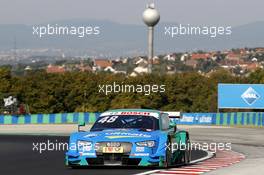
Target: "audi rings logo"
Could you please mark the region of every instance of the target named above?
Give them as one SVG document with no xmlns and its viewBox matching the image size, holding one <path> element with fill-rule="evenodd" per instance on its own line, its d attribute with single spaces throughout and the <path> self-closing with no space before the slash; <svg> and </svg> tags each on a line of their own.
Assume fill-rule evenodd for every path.
<svg viewBox="0 0 264 175">
<path fill-rule="evenodd" d="M 121 145 L 121 143 L 117 142 L 107 142 L 106 146 L 109 147 L 120 147 Z"/>
</svg>

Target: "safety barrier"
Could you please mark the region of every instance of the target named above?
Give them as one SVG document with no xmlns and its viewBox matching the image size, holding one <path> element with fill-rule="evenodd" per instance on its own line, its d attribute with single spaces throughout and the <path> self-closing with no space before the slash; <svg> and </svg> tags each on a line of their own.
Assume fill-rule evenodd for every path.
<svg viewBox="0 0 264 175">
<path fill-rule="evenodd" d="M 179 124 L 196 125 L 210 125 L 231 126 L 255 126 L 260 127 L 264 126 L 264 113 L 260 112 L 239 112 L 235 113 L 183 113 L 183 117 L 182 118 L 175 121 Z"/>
<path fill-rule="evenodd" d="M 58 114 L 42 114 L 22 115 L 0 115 L 0 124 L 64 124 L 77 123 L 81 121 L 84 121 L 88 123 L 94 123 L 98 117 L 99 117 L 100 113 L 62 113 Z"/>
<path fill-rule="evenodd" d="M 183 117 L 180 119 L 175 119 L 175 122 L 179 124 L 192 125 L 210 125 L 233 126 L 255 126 L 260 127 L 264 126 L 264 113 L 260 112 L 239 112 L 237 113 L 183 113 Z M 81 121 L 85 121 L 87 123 L 94 123 L 101 113 L 61 113 L 59 114 L 43 114 L 21 115 L 0 115 L 0 124 L 64 124 L 77 123 Z"/>
<path fill-rule="evenodd" d="M 223 126 L 230 125 L 241 125 L 256 126 L 260 126 L 258 127 L 264 126 L 264 113 L 255 113 L 251 112 L 253 113 L 220 113 L 216 114 L 215 118 L 216 119 L 212 121 L 212 124 L 219 125 L 225 125 Z"/>
</svg>

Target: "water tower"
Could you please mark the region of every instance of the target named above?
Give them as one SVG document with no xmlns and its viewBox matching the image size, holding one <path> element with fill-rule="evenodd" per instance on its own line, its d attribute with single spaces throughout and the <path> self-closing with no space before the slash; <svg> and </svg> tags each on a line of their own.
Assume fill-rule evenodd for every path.
<svg viewBox="0 0 264 175">
<path fill-rule="evenodd" d="M 152 64 L 154 53 L 154 26 L 157 25 L 160 19 L 160 15 L 158 11 L 155 8 L 155 7 L 154 3 L 150 3 L 152 4 L 148 4 L 147 7 L 143 13 L 143 19 L 144 23 L 148 26 L 148 63 L 148 73 L 151 73 L 152 71 Z"/>
</svg>

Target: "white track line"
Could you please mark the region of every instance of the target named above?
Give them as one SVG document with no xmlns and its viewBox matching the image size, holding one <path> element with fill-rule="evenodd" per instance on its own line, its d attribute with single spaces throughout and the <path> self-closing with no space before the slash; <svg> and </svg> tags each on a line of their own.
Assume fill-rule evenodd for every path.
<svg viewBox="0 0 264 175">
<path fill-rule="evenodd" d="M 215 154 L 213 152 L 207 151 L 205 152 L 207 152 L 207 156 L 206 156 L 202 158 L 191 161 L 190 164 L 192 164 L 204 161 L 205 160 L 212 158 Z"/>
<path fill-rule="evenodd" d="M 160 170 L 151 170 L 153 171 L 148 171 L 143 173 L 135 174 L 136 175 L 148 175 L 153 173 L 160 172 Z"/>
</svg>

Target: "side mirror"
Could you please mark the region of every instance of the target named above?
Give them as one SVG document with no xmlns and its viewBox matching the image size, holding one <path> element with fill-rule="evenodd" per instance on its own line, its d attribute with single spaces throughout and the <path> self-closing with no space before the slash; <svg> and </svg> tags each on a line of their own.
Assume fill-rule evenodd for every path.
<svg viewBox="0 0 264 175">
<path fill-rule="evenodd" d="M 83 131 L 81 129 L 82 126 L 83 128 L 85 126 L 85 122 L 84 121 L 80 121 L 78 124 L 78 132 L 79 132 Z"/>
<path fill-rule="evenodd" d="M 170 128 L 174 128 L 174 132 L 178 131 L 177 130 L 177 124 L 176 124 L 172 122 L 171 122 L 169 126 Z"/>
</svg>

